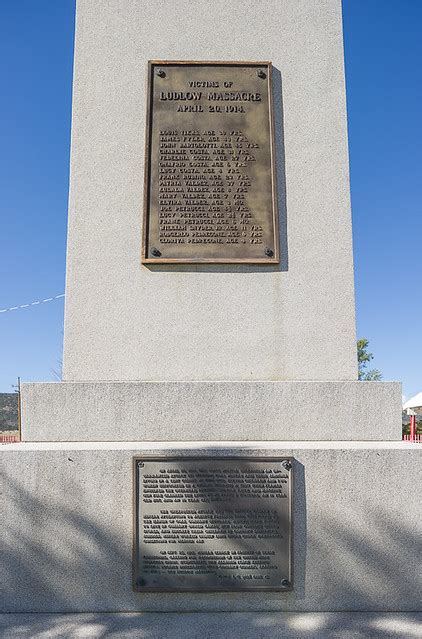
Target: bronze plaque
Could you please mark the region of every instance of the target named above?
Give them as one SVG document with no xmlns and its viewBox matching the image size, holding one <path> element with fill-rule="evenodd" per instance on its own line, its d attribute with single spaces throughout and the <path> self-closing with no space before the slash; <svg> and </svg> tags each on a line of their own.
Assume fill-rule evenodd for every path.
<svg viewBox="0 0 422 639">
<path fill-rule="evenodd" d="M 276 199 L 273 115 L 272 110 L 272 65 L 268 62 L 188 62 L 150 61 L 149 65 L 144 216 L 142 263 L 279 263 L 278 221 Z"/>
<path fill-rule="evenodd" d="M 157 458 L 135 457 L 134 462 L 134 485 L 135 491 L 133 584 L 136 591 L 211 591 L 292 590 L 291 554 L 292 532 L 291 502 L 292 496 L 292 462 L 290 458 Z"/>
</svg>

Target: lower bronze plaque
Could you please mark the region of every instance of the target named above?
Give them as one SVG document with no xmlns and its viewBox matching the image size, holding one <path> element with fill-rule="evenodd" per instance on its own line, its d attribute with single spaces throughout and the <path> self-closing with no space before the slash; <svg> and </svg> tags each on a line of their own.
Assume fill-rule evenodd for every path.
<svg viewBox="0 0 422 639">
<path fill-rule="evenodd" d="M 270 62 L 187 62 L 153 61 L 149 63 L 146 137 L 144 223 L 142 261 L 146 263 L 279 263 L 277 206 L 276 200 L 273 121 L 272 106 L 272 68 Z"/>
<path fill-rule="evenodd" d="M 141 592 L 154 591 L 215 591 L 288 590 L 292 588 L 291 553 L 292 530 L 291 523 L 292 463 L 289 458 L 145 458 L 135 457 L 134 462 L 134 480 L 135 496 L 134 519 L 134 589 Z"/>
</svg>

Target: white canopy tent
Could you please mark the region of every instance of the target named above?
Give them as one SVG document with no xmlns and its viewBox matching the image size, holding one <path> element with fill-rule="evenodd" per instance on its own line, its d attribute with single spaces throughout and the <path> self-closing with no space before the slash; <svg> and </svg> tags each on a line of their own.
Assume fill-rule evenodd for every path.
<svg viewBox="0 0 422 639">
<path fill-rule="evenodd" d="M 403 410 L 407 412 L 407 414 L 415 414 L 422 415 L 422 392 L 419 392 L 418 394 L 406 401 L 403 405 Z"/>
</svg>

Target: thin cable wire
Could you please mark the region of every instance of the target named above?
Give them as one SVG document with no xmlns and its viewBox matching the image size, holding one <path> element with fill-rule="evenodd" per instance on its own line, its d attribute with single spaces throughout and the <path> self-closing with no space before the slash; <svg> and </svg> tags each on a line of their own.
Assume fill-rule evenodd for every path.
<svg viewBox="0 0 422 639">
<path fill-rule="evenodd" d="M 2 309 L 0 309 L 0 313 L 5 313 L 7 312 L 16 310 L 30 307 L 49 302 L 65 297 L 65 294 L 61 294 L 56 296 L 39 300 L 29 303 Z"/>
</svg>

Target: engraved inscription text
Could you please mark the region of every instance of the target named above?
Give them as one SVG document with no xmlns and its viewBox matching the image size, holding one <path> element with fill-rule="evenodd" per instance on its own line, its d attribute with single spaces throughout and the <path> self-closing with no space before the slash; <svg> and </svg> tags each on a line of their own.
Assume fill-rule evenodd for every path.
<svg viewBox="0 0 422 639">
<path fill-rule="evenodd" d="M 270 66 L 253 64 L 240 66 L 236 64 L 152 64 L 150 68 L 150 103 L 148 129 L 148 153 L 147 158 L 144 245 L 143 259 L 147 262 L 173 261 L 278 262 L 278 245 L 274 179 L 274 165 L 272 137 Z"/>
<path fill-rule="evenodd" d="M 281 589 L 281 582 L 290 583 L 290 508 L 291 470 L 284 467 L 281 461 L 231 460 L 178 460 L 173 461 L 159 460 L 144 460 L 138 464 L 136 472 L 138 488 L 136 523 L 137 530 L 135 580 L 136 588 L 142 590 L 190 590 Z"/>
</svg>

